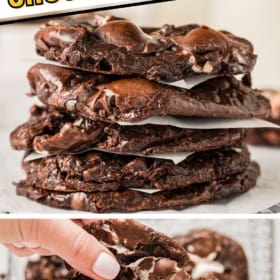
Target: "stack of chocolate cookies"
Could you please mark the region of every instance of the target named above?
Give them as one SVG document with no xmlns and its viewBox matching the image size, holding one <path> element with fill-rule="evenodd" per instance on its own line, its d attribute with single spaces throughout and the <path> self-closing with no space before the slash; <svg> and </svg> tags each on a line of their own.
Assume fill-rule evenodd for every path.
<svg viewBox="0 0 280 280">
<path fill-rule="evenodd" d="M 144 225 L 131 220 L 118 220 L 108 221 L 98 221 L 98 222 L 84 227 L 88 232 L 94 236 L 115 255 L 121 266 L 121 271 L 116 279 L 121 280 L 134 280 L 138 279 L 145 280 L 165 280 L 169 279 L 188 280 L 249 280 L 247 259 L 242 247 L 234 240 L 226 236 L 210 230 L 206 229 L 193 230 L 184 235 L 171 238 Z M 25 280 L 39 280 L 43 279 L 54 280 L 83 280 L 90 279 L 64 263 L 62 259 L 53 255 L 52 257 L 42 257 L 38 259 L 30 261 L 27 265 L 25 272 Z"/>
<path fill-rule="evenodd" d="M 80 17 L 51 21 L 43 25 L 35 37 L 37 53 L 70 68 L 47 64 L 38 64 L 29 69 L 28 76 L 31 87 L 30 95 L 37 96 L 44 106 L 32 106 L 30 119 L 11 134 L 12 145 L 15 149 L 24 150 L 29 154 L 23 161 L 23 167 L 28 177 L 17 184 L 17 193 L 49 206 L 95 212 L 126 212 L 156 209 L 180 209 L 193 205 L 210 202 L 245 192 L 254 187 L 260 173 L 258 164 L 251 161 L 245 142 L 245 130 L 234 126 L 230 128 L 221 128 L 220 124 L 234 119 L 265 118 L 270 114 L 270 104 L 258 91 L 251 88 L 249 74 L 257 60 L 252 45 L 246 40 L 224 31 L 216 31 L 210 28 L 193 24 L 182 26 L 165 25 L 160 28 L 141 28 L 127 20 L 108 15 L 93 14 L 87 17 Z M 189 89 L 178 86 L 177 81 L 203 76 L 207 76 L 206 80 Z M 235 79 L 234 74 L 245 74 L 242 80 Z"/>
</svg>

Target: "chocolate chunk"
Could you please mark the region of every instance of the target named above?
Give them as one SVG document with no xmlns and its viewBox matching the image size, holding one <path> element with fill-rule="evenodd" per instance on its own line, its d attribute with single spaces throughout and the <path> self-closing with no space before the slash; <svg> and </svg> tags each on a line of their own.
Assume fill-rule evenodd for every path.
<svg viewBox="0 0 280 280">
<path fill-rule="evenodd" d="M 116 280 L 133 280 L 140 279 L 144 280 L 167 279 L 190 280 L 190 276 L 187 270 L 189 267 L 189 259 L 186 250 L 180 246 L 170 237 L 169 237 L 133 220 L 111 220 L 103 221 L 99 220 L 92 224 L 85 227 L 88 232 L 94 236 L 115 255 L 121 266 L 121 270 Z M 43 257 L 35 263 L 29 262 L 26 269 L 26 280 L 33 280 L 47 279 L 51 280 L 70 279 L 90 279 L 69 267 L 66 277 L 58 278 L 66 268 L 60 258 L 56 257 Z M 42 276 L 49 272 L 48 279 Z M 47 267 L 44 263 L 48 263 Z M 42 274 L 38 273 L 42 270 Z"/>
<path fill-rule="evenodd" d="M 31 109 L 31 115 L 29 121 L 20 126 L 11 133 L 11 143 L 13 147 L 18 150 L 33 150 L 39 153 L 49 153 L 53 154 L 69 152 L 79 152 L 87 150 L 91 148 L 100 148 L 110 152 L 127 153 L 158 154 L 184 152 L 191 152 L 202 151 L 240 144 L 246 134 L 243 129 L 199 130 L 185 129 L 168 126 L 147 125 L 137 126 L 122 126 L 115 124 L 110 124 L 100 121 L 94 121 L 66 112 L 60 112 L 52 108 L 40 107 L 34 105 Z"/>
<path fill-rule="evenodd" d="M 76 113 L 87 118 L 94 120 L 98 119 L 109 122 L 115 122 L 119 121 L 130 122 L 136 122 L 141 121 L 153 116 L 165 116 L 165 115 L 185 117 L 195 116 L 200 117 L 248 118 L 255 117 L 264 118 L 270 114 L 270 106 L 268 101 L 255 90 L 249 88 L 233 77 L 223 77 L 213 78 L 189 90 L 174 87 L 159 83 L 137 78 L 130 78 L 120 79 L 109 82 L 102 81 L 101 77 L 95 74 L 91 74 L 47 64 L 38 64 L 29 69 L 28 76 L 32 90 L 31 95 L 37 95 L 40 100 L 48 106 L 52 106 L 59 110 L 66 111 L 70 113 Z"/>
<path fill-rule="evenodd" d="M 193 274 L 200 264 L 205 263 L 209 265 L 217 264 L 221 266 L 223 272 L 214 271 L 218 279 L 223 280 L 249 280 L 248 269 L 248 264 L 246 256 L 241 246 L 234 240 L 226 236 L 210 230 L 204 229 L 200 230 L 191 230 L 188 234 L 176 237 L 175 240 L 185 248 L 188 252 L 188 254 L 193 264 Z"/>
<path fill-rule="evenodd" d="M 44 189 L 57 191 L 70 192 L 82 191 L 87 192 L 98 192 L 122 190 L 130 188 L 151 188 L 164 190 L 171 189 L 185 188 L 193 184 L 214 181 L 232 174 L 243 172 L 248 166 L 250 161 L 248 151 L 245 146 L 240 149 L 236 150 L 228 148 L 195 153 L 188 157 L 182 162 L 176 165 L 171 160 L 148 158 L 133 156 L 119 156 L 100 152 L 92 151 L 75 155 L 67 155 L 63 154 L 43 158 L 31 161 L 23 162 L 23 167 L 27 175 L 25 184 Z M 80 201 L 84 201 L 84 195 L 76 196 L 75 204 L 80 205 Z"/>
<path fill-rule="evenodd" d="M 153 194 L 149 194 L 133 190 L 114 191 L 110 192 L 87 193 L 82 193 L 83 199 L 83 203 L 79 203 L 79 208 L 74 207 L 76 196 L 81 197 L 80 193 L 70 193 L 50 191 L 37 188 L 33 185 L 29 185 L 27 181 L 21 181 L 17 186 L 17 194 L 24 196 L 30 199 L 49 206 L 59 208 L 80 210 L 94 212 L 134 212 L 144 210 L 175 209 L 183 209 L 187 207 L 215 201 L 220 199 L 233 197 L 235 195 L 246 192 L 255 186 L 257 178 L 260 174 L 259 166 L 254 161 L 244 172 L 229 176 L 223 179 L 208 183 L 195 184 L 186 188 L 174 190 L 167 190 Z"/>
<path fill-rule="evenodd" d="M 280 129 L 274 128 L 258 128 L 254 129 L 248 129 L 247 136 L 247 141 L 249 144 L 256 145 L 258 145 L 280 147 Z M 270 90 L 264 90 L 262 93 L 263 97 L 264 96 L 270 101 L 272 109 L 271 114 L 267 119 L 267 120 L 277 124 L 280 125 L 280 91 Z"/>
<path fill-rule="evenodd" d="M 140 76 L 148 79 L 174 81 L 202 73 L 230 75 L 250 72 L 254 67 L 256 60 L 252 44 L 248 41 L 225 31 L 217 31 L 208 27 L 193 24 L 176 27 L 172 25 L 165 25 L 160 28 L 142 28 L 128 20 L 108 15 L 94 14 L 83 17 L 74 17 L 62 20 L 50 21 L 42 25 L 35 38 L 36 42 L 36 49 L 38 54 L 44 56 L 48 59 L 57 61 L 65 65 L 99 73 L 135 76 Z"/>
</svg>

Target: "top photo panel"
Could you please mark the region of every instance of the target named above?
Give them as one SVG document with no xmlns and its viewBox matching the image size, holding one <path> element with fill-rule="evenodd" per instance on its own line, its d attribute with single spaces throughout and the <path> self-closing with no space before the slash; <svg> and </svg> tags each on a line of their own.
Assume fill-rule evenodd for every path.
<svg viewBox="0 0 280 280">
<path fill-rule="evenodd" d="M 278 27 L 280 20 L 275 11 L 279 11 L 280 3 L 276 1 L 255 3 L 252 8 L 251 1 L 195 0 L 179 0 L 139 6 L 41 19 L 0 26 L 1 91 L 0 98 L 1 171 L 0 176 L 0 214 L 29 214 L 137 213 L 146 214 L 233 214 L 280 213 L 280 80 L 278 67 L 280 63 Z"/>
</svg>

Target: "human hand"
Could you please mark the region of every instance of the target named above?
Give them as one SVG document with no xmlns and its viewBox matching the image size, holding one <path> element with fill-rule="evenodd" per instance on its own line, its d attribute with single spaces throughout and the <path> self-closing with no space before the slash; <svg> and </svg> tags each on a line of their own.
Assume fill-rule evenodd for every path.
<svg viewBox="0 0 280 280">
<path fill-rule="evenodd" d="M 58 255 L 73 267 L 85 275 L 96 280 L 113 279 L 119 274 L 120 266 L 110 251 L 106 248 L 94 237 L 83 230 L 81 226 L 86 223 L 81 220 L 76 221 L 66 220 L 23 220 L 11 219 L 9 220 L 0 220 L 0 242 L 10 249 L 18 256 L 29 256 L 35 253 L 41 255 Z"/>
</svg>

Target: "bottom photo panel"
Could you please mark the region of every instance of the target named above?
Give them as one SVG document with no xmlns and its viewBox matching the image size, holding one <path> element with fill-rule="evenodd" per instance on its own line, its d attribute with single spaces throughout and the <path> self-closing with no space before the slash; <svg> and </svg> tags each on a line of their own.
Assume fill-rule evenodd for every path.
<svg viewBox="0 0 280 280">
<path fill-rule="evenodd" d="M 162 280 L 256 280 L 278 280 L 280 276 L 279 271 L 280 245 L 279 247 L 280 222 L 276 220 L 247 219 L 213 219 L 158 219 L 130 220 L 120 219 L 96 220 L 29 220 L 5 219 L 0 221 L 0 279 L 11 280 L 50 280 L 83 279 Z"/>
</svg>

